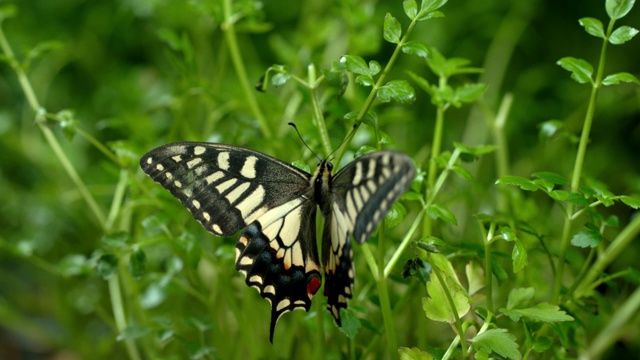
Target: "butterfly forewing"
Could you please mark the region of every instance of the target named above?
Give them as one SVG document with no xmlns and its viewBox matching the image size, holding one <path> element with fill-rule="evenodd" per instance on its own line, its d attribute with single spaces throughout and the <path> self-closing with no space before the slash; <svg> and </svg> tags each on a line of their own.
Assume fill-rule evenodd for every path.
<svg viewBox="0 0 640 360">
<path fill-rule="evenodd" d="M 315 220 L 316 204 L 312 200 L 313 192 L 309 184 L 310 175 L 274 158 L 248 149 L 208 143 L 176 143 L 159 147 L 149 152 L 140 161 L 142 169 L 154 180 L 166 188 L 188 208 L 196 219 L 209 231 L 217 235 L 230 235 L 246 227 L 236 245 L 236 268 L 244 274 L 247 285 L 256 288 L 262 297 L 270 301 L 272 309 L 271 324 L 271 340 L 277 319 L 285 312 L 299 308 L 309 311 L 312 296 L 321 285 L 315 236 Z"/>
<path fill-rule="evenodd" d="M 340 309 L 347 307 L 347 299 L 352 297 L 352 290 L 354 279 L 354 271 L 352 267 L 352 251 L 350 241 L 352 235 L 360 244 L 367 240 L 395 201 L 406 191 L 415 175 L 415 168 L 410 158 L 400 153 L 387 151 L 367 154 L 350 163 L 333 178 L 330 188 L 332 201 L 329 213 L 324 214 L 326 220 L 323 236 L 323 263 L 325 275 L 325 295 L 328 299 L 328 310 L 340 325 Z"/>
</svg>

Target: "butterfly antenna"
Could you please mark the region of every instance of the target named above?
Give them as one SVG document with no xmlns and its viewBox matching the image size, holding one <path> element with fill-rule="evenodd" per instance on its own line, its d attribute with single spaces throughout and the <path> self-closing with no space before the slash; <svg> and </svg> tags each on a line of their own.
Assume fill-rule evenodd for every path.
<svg viewBox="0 0 640 360">
<path fill-rule="evenodd" d="M 311 148 L 304 140 L 299 131 L 297 127 L 293 122 L 289 122 L 288 125 L 292 126 L 294 128 L 300 139 L 307 149 L 309 149 L 314 156 L 320 161 L 322 161 L 322 160 Z"/>
</svg>

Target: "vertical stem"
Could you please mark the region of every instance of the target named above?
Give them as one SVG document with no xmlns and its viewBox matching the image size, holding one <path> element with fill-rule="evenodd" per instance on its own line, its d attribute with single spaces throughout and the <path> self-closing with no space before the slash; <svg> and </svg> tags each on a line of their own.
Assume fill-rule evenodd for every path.
<svg viewBox="0 0 640 360">
<path fill-rule="evenodd" d="M 607 38 L 603 39 L 596 76 L 593 82 L 587 110 L 581 135 L 573 171 L 570 191 L 576 193 L 579 188 L 583 165 L 585 160 L 587 147 L 595 109 L 595 103 L 598 91 L 601 85 L 605 62 L 606 50 L 609 35 L 611 34 L 615 20 L 611 19 L 607 31 Z M 557 303 L 559 300 L 562 283 L 563 273 L 566 256 L 566 252 L 570 243 L 571 233 L 571 219 L 574 209 L 573 203 L 567 204 L 567 216 L 565 220 L 561 242 L 556 276 L 554 280 L 552 302 Z"/>
<path fill-rule="evenodd" d="M 432 196 L 434 196 L 433 192 L 438 168 L 435 159 L 440 155 L 442 139 L 444 116 L 445 110 L 444 106 L 438 106 L 436 116 L 436 121 L 434 131 L 427 178 L 427 185 L 425 197 L 427 199 Z M 425 216 L 423 224 L 423 236 L 427 236 L 431 235 L 432 231 L 431 227 L 432 225 L 430 216 Z"/>
<path fill-rule="evenodd" d="M 315 66 L 311 63 L 308 67 L 308 81 L 312 107 L 313 111 L 313 121 L 317 129 L 320 134 L 325 156 L 327 156 L 333 151 L 324 119 L 317 93 L 317 86 Z M 336 169 L 339 163 L 336 163 Z"/>
<path fill-rule="evenodd" d="M 241 56 L 235 31 L 235 21 L 232 17 L 231 10 L 232 7 L 231 0 L 223 0 L 224 22 L 221 27 L 225 35 L 226 42 L 228 46 L 233 64 L 248 105 L 251 111 L 258 122 L 260 128 L 262 133 L 266 138 L 270 138 L 272 135 L 266 120 L 259 107 L 249 82 L 243 60 Z"/>
</svg>

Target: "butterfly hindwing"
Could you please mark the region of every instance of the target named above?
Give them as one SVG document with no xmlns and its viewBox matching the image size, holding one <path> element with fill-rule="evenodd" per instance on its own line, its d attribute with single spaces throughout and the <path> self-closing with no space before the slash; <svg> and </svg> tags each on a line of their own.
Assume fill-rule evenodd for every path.
<svg viewBox="0 0 640 360">
<path fill-rule="evenodd" d="M 350 241 L 351 236 L 361 244 L 368 239 L 391 206 L 408 188 L 415 175 L 415 168 L 410 158 L 397 152 L 386 151 L 367 154 L 353 161 L 336 174 L 331 183 L 331 207 L 329 213 L 324 214 L 326 220 L 323 236 L 323 263 L 325 275 L 325 295 L 328 299 L 328 309 L 340 326 L 340 309 L 347 307 L 347 299 L 352 297 L 352 290 L 354 279 L 354 271 L 352 265 L 352 251 Z"/>
<path fill-rule="evenodd" d="M 313 191 L 308 184 L 311 175 L 269 156 L 247 149 L 217 144 L 185 142 L 165 145 L 148 152 L 140 161 L 142 169 L 154 180 L 166 188 L 188 208 L 196 219 L 209 231 L 216 235 L 231 235 L 241 229 L 245 228 L 236 245 L 236 267 L 245 277 L 247 285 L 256 288 L 262 297 L 270 301 L 272 310 L 271 325 L 271 340 L 277 319 L 285 312 L 299 308 L 309 311 L 312 296 L 321 285 L 315 236 L 315 222 L 316 204 L 312 201 Z"/>
</svg>

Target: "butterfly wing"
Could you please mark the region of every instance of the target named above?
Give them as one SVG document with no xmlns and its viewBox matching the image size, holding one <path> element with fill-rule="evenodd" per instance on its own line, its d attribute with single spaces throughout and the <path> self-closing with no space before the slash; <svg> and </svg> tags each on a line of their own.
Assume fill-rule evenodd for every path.
<svg viewBox="0 0 640 360">
<path fill-rule="evenodd" d="M 218 236 L 235 234 L 240 229 L 245 228 L 236 244 L 236 269 L 244 275 L 247 285 L 256 288 L 262 297 L 270 301 L 272 310 L 270 333 L 271 341 L 278 318 L 285 312 L 300 308 L 309 311 L 311 304 L 311 298 L 321 284 L 315 237 L 315 215 L 316 207 L 309 184 L 311 175 L 272 157 L 247 149 L 217 144 L 184 142 L 165 145 L 152 150 L 141 158 L 140 164 L 145 173 L 172 193 L 187 208 L 206 230 Z"/>
<path fill-rule="evenodd" d="M 353 254 L 350 242 L 351 236 L 361 244 L 367 240 L 395 201 L 406 191 L 414 177 L 416 170 L 410 158 L 397 152 L 385 151 L 367 154 L 352 162 L 335 175 L 331 183 L 331 207 L 329 213 L 324 214 L 326 220 L 323 235 L 323 263 L 325 275 L 325 296 L 327 296 L 328 309 L 340 326 L 340 309 L 347 307 L 347 299 L 352 297 L 352 290 L 354 279 L 354 271 L 352 265 Z"/>
</svg>

